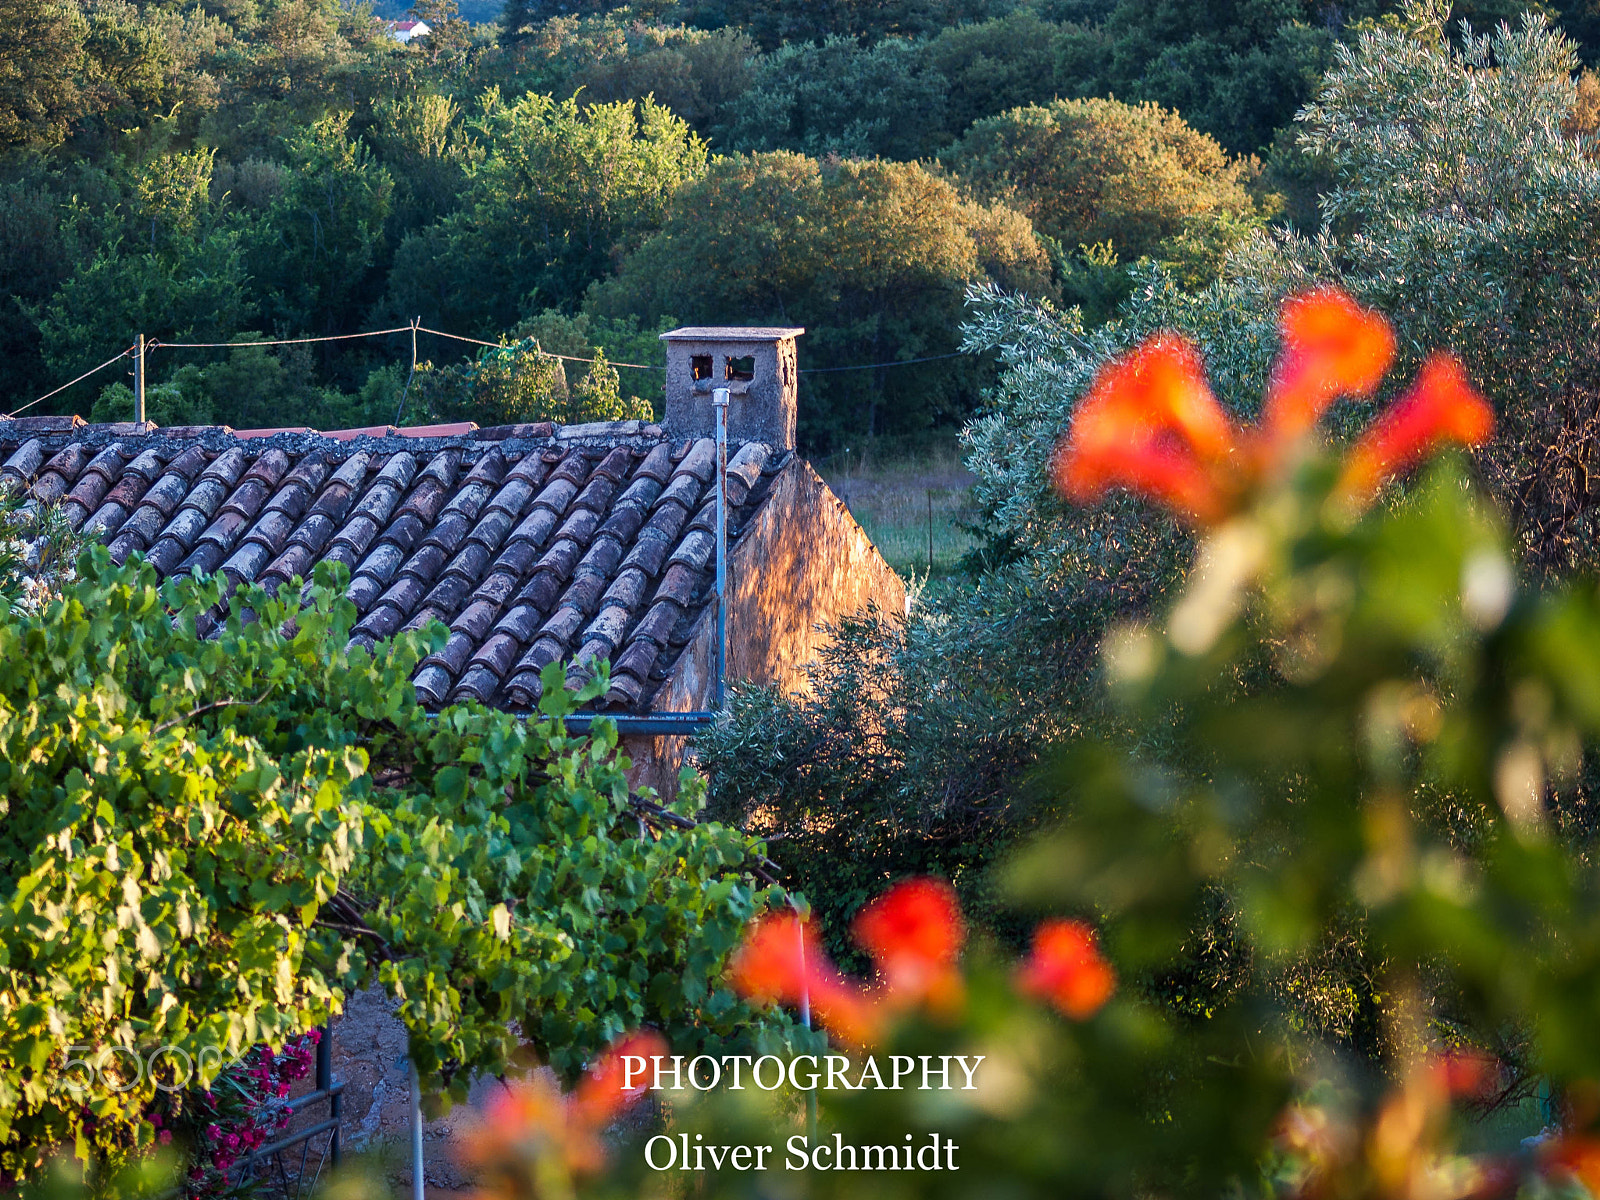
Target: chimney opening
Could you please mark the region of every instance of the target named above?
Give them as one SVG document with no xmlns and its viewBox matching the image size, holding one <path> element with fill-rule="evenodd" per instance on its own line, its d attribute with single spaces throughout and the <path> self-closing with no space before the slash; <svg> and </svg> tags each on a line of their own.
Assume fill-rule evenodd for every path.
<svg viewBox="0 0 1600 1200">
<path fill-rule="evenodd" d="M 696 382 L 711 380 L 713 373 L 713 355 L 694 355 L 691 359 L 691 379 Z"/>
<path fill-rule="evenodd" d="M 754 372 L 755 360 L 753 355 L 738 357 L 725 356 L 725 380 L 733 382 L 746 382 L 754 380 Z"/>
</svg>

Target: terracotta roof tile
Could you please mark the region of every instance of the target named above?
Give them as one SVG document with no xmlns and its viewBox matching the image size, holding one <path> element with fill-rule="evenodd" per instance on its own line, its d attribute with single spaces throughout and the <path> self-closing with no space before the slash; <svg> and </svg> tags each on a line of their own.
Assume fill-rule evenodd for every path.
<svg viewBox="0 0 1600 1200">
<path fill-rule="evenodd" d="M 451 625 L 453 630 L 468 637 L 474 644 L 482 639 L 486 635 L 500 610 L 501 605 L 495 601 L 483 599 L 477 599 L 467 606 Z"/>
<path fill-rule="evenodd" d="M 430 534 L 430 540 L 409 557 L 401 567 L 401 576 L 405 578 L 413 578 L 424 584 L 430 583 L 436 577 L 446 561 L 448 553 L 445 547 L 432 540 Z"/>
<path fill-rule="evenodd" d="M 299 544 L 309 547 L 313 552 L 320 551 L 330 542 L 337 527 L 334 518 L 322 513 L 314 513 L 309 516 L 293 531 L 288 540 L 289 544 Z"/>
<path fill-rule="evenodd" d="M 345 595 L 355 606 L 358 614 L 365 614 L 384 588 L 384 582 L 369 574 L 355 576 Z"/>
<path fill-rule="evenodd" d="M 413 682 L 419 698 L 424 705 L 434 708 L 442 706 L 449 697 L 450 677 L 449 673 L 439 666 L 430 664 L 423 667 L 414 677 Z"/>
<path fill-rule="evenodd" d="M 505 613 L 494 626 L 496 631 L 507 632 L 525 644 L 534 638 L 542 619 L 540 608 L 530 604 L 522 603 L 514 606 Z"/>
<path fill-rule="evenodd" d="M 107 501 L 82 525 L 83 532 L 108 539 L 116 533 L 126 519 L 128 512 L 125 505 L 112 501 Z"/>
<path fill-rule="evenodd" d="M 670 636 L 682 615 L 682 607 L 669 599 L 659 599 L 652 605 L 633 631 L 634 637 L 648 640 L 663 648 L 668 644 Z"/>
<path fill-rule="evenodd" d="M 298 542 L 291 545 L 265 568 L 263 575 L 273 577 L 284 583 L 295 576 L 308 577 L 315 561 L 315 550 L 303 543 Z"/>
<path fill-rule="evenodd" d="M 557 606 L 570 607 L 585 618 L 597 608 L 605 583 L 605 578 L 592 571 L 578 573 L 562 596 Z"/>
<path fill-rule="evenodd" d="M 502 631 L 492 635 L 473 656 L 473 663 L 487 666 L 494 674 L 497 680 L 504 678 L 520 655 L 520 641 L 509 633 Z"/>
<path fill-rule="evenodd" d="M 458 701 L 470 699 L 488 704 L 499 690 L 499 678 L 483 664 L 474 664 L 469 670 L 451 694 L 452 699 Z"/>
<path fill-rule="evenodd" d="M 673 477 L 658 500 L 657 505 L 675 504 L 687 511 L 692 509 L 698 502 L 704 488 L 702 482 L 692 473 L 687 472 Z"/>
<path fill-rule="evenodd" d="M 207 541 L 202 543 L 178 564 L 175 572 L 182 574 L 198 570 L 204 574 L 214 573 L 227 551 L 215 542 Z"/>
<path fill-rule="evenodd" d="M 417 545 L 427 530 L 428 526 L 426 521 L 415 512 L 403 514 L 395 519 L 382 534 L 381 540 L 393 544 L 403 552 L 408 552 Z"/>
<path fill-rule="evenodd" d="M 468 422 L 422 426 L 403 427 L 396 430 L 398 436 L 418 438 L 458 436 L 467 434 L 477 429 L 476 423 Z"/>
<path fill-rule="evenodd" d="M 472 581 L 458 574 L 448 573 L 435 585 L 426 597 L 426 604 L 444 613 L 458 610 L 472 590 Z"/>
<path fill-rule="evenodd" d="M 462 631 L 452 632 L 444 647 L 424 659 L 424 664 L 438 666 L 444 668 L 447 679 L 453 678 L 464 670 L 476 647 L 476 640 L 470 633 Z"/>
<path fill-rule="evenodd" d="M 536 424 L 476 431 L 468 424 L 396 431 L 384 426 L 319 435 L 303 430 L 154 429 L 130 425 L 94 426 L 53 419 L 42 425 L 0 421 L 0 478 L 30 489 L 34 502 L 59 502 L 67 519 L 102 536 L 120 561 L 138 552 L 164 576 L 194 570 L 225 573 L 230 590 L 249 580 L 271 587 L 309 578 L 319 562 L 343 562 L 351 571 L 347 593 L 359 617 L 350 645 L 371 648 L 375 641 L 438 618 L 452 630 L 442 649 L 426 657 L 413 678 L 420 698 L 431 706 L 466 697 L 520 709 L 539 701 L 541 668 L 565 660 L 571 680 L 585 679 L 600 656 L 615 661 L 606 707 L 646 708 L 706 604 L 712 579 L 715 448 L 710 438 L 670 443 L 657 428 L 636 423 L 562 429 Z M 753 443 L 730 453 L 730 533 L 749 521 L 784 459 Z M 202 617 L 197 626 L 207 633 L 228 617 L 226 605 Z"/>
<path fill-rule="evenodd" d="M 536 497 L 534 501 L 535 506 L 545 509 L 558 516 L 566 512 L 568 507 L 578 491 L 579 484 L 565 477 L 561 477 L 548 482 L 544 488 Z"/>
<path fill-rule="evenodd" d="M 600 513 L 592 508 L 574 506 L 555 534 L 556 539 L 572 541 L 580 546 L 586 545 L 594 535 L 600 523 Z"/>
<path fill-rule="evenodd" d="M 82 418 L 75 415 L 69 416 L 47 416 L 12 418 L 10 423 L 20 432 L 40 432 L 45 433 L 71 431 L 83 427 L 85 423 Z"/>
</svg>

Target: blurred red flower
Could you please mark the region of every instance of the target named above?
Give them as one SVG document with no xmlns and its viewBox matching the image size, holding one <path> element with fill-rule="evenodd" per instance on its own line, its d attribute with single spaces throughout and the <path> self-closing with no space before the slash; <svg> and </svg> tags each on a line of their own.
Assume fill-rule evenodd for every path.
<svg viewBox="0 0 1600 1200">
<path fill-rule="evenodd" d="M 1570 1176 L 1578 1181 L 1592 1195 L 1600 1195 L 1600 1139 L 1580 1134 L 1570 1134 L 1557 1141 L 1546 1153 L 1545 1160 L 1546 1170 Z"/>
<path fill-rule="evenodd" d="M 1235 430 L 1210 391 L 1198 351 L 1186 338 L 1164 333 L 1148 340 L 1133 352 L 1106 365 L 1076 410 L 1068 439 L 1059 450 L 1052 467 L 1055 484 L 1069 498 L 1084 503 L 1098 498 L 1117 485 L 1138 492 L 1202 523 L 1219 520 L 1229 506 L 1235 470 L 1227 468 L 1238 442 Z"/>
<path fill-rule="evenodd" d="M 1044 999 L 1072 1019 L 1081 1020 L 1091 1017 L 1105 1004 L 1116 988 L 1115 973 L 1099 952 L 1094 931 L 1084 922 L 1058 918 L 1044 921 L 1035 929 L 1031 956 L 1020 966 L 1019 985 L 1025 993 Z"/>
<path fill-rule="evenodd" d="M 1081 504 L 1097 500 L 1112 488 L 1123 488 L 1160 503 L 1198 525 L 1217 524 L 1232 514 L 1262 477 L 1282 473 L 1295 444 L 1311 431 L 1331 403 L 1341 396 L 1367 396 L 1377 388 L 1394 357 L 1395 339 L 1385 319 L 1335 288 L 1319 288 L 1286 301 L 1279 317 L 1283 344 L 1258 426 L 1240 431 L 1226 416 L 1207 385 L 1200 354 L 1192 342 L 1174 333 L 1160 333 L 1103 367 L 1075 411 L 1069 431 L 1058 446 L 1051 466 L 1052 480 L 1063 495 Z M 1338 490 L 1348 500 L 1365 504 L 1384 481 L 1417 462 L 1445 442 L 1476 446 L 1487 438 L 1493 427 L 1493 412 L 1468 381 L 1459 361 L 1438 353 L 1426 362 L 1411 390 L 1366 431 L 1349 454 Z"/>
<path fill-rule="evenodd" d="M 650 1030 L 629 1034 L 611 1044 L 589 1069 L 571 1094 L 563 1095 L 553 1079 L 544 1073 L 508 1083 L 491 1094 L 479 1119 L 466 1123 L 457 1136 L 456 1151 L 463 1164 L 482 1170 L 490 1180 L 555 1170 L 571 1173 L 593 1172 L 604 1165 L 605 1153 L 599 1134 L 647 1091 L 646 1075 L 634 1086 L 625 1088 L 624 1055 L 649 1057 L 668 1053 L 666 1040 Z M 497 1190 L 491 1187 L 486 1195 L 522 1194 L 526 1189 Z"/>
<path fill-rule="evenodd" d="M 1486 400 L 1471 386 L 1461 362 L 1451 355 L 1438 352 L 1427 359 L 1411 389 L 1363 433 L 1348 456 L 1340 481 L 1340 490 L 1351 499 L 1361 501 L 1370 498 L 1384 481 L 1422 460 L 1445 442 L 1474 446 L 1487 439 L 1494 426 L 1494 415 Z"/>
<path fill-rule="evenodd" d="M 653 1057 L 669 1055 L 669 1047 L 664 1037 L 653 1031 L 635 1031 L 614 1042 L 583 1076 L 569 1099 L 570 1116 L 588 1127 L 599 1129 L 609 1124 L 648 1090 L 647 1076 L 642 1076 L 631 1086 L 625 1086 L 627 1079 L 623 1060 L 625 1056 L 641 1057 L 648 1061 Z"/>
<path fill-rule="evenodd" d="M 878 1005 L 858 987 L 845 980 L 825 953 L 812 923 L 792 913 L 770 914 L 757 921 L 729 963 L 728 976 L 736 991 L 759 1004 L 809 1004 L 812 1013 L 827 1028 L 855 1044 L 866 1045 L 878 1040 L 883 1019 Z"/>
<path fill-rule="evenodd" d="M 1450 1096 L 1484 1100 L 1493 1094 L 1500 1080 L 1500 1063 L 1493 1057 L 1480 1051 L 1464 1050 L 1441 1055 L 1433 1059 L 1432 1068 L 1438 1087 Z"/>
<path fill-rule="evenodd" d="M 1279 317 L 1283 347 L 1262 413 L 1262 424 L 1274 442 L 1300 437 L 1315 426 L 1329 405 L 1340 396 L 1367 396 L 1378 386 L 1393 359 L 1396 341 L 1385 319 L 1376 312 L 1361 307 L 1338 288 L 1324 287 L 1293 297 L 1284 304 Z"/>
<path fill-rule="evenodd" d="M 897 1004 L 927 1003 L 946 1012 L 959 1005 L 964 989 L 955 965 L 965 939 L 965 926 L 954 889 L 945 881 L 933 878 L 914 878 L 897 884 L 858 913 L 851 929 L 856 940 L 871 954 Z"/>
</svg>

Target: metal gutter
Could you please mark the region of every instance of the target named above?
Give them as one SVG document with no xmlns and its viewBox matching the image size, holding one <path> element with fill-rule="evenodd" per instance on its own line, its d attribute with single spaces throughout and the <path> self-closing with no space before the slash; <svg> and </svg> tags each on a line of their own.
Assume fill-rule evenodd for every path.
<svg viewBox="0 0 1600 1200">
<path fill-rule="evenodd" d="M 564 720 L 567 732 L 573 734 L 587 734 L 596 720 L 602 719 L 614 722 L 619 734 L 672 735 L 688 736 L 698 732 L 712 724 L 719 714 L 711 711 L 688 711 L 640 714 L 624 713 L 617 714 L 586 712 L 569 714 Z M 546 719 L 546 714 L 536 711 L 512 711 L 508 714 L 522 721 L 537 721 Z"/>
</svg>

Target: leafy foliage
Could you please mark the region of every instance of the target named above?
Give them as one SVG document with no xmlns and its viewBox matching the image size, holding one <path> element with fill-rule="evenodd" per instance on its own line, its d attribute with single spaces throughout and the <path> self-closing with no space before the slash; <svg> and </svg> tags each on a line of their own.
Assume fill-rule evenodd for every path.
<svg viewBox="0 0 1600 1200">
<path fill-rule="evenodd" d="M 207 1084 L 222 1064 L 258 1042 L 278 1046 L 336 1013 L 349 990 L 380 983 L 398 1000 L 414 1063 L 428 1089 L 462 1097 L 474 1071 L 502 1072 L 519 1048 L 509 1024 L 546 1060 L 571 1073 L 622 1029 L 649 1022 L 692 1041 L 750 1045 L 774 1035 L 720 984 L 721 964 L 747 919 L 774 897 L 742 873 L 756 843 L 726 828 L 670 820 L 652 830 L 631 806 L 613 726 L 601 722 L 590 737 L 567 737 L 559 718 L 595 691 L 567 694 L 553 672 L 540 718 L 529 723 L 476 707 L 423 713 L 408 680 L 419 654 L 442 630 L 345 652 L 353 615 L 336 572 L 323 571 L 301 607 L 299 591 L 239 590 L 214 637 L 200 636 L 222 596 L 220 581 L 156 578 L 137 560 L 117 569 L 94 548 L 56 601 L 0 623 L 0 804 L 4 804 L 0 987 L 8 998 L 0 1028 L 0 1161 L 12 1175 L 37 1169 L 50 1146 L 65 1143 L 83 1157 L 122 1155 L 156 1138 L 144 1111 L 185 1060 Z M 102 1069 L 92 1080 L 71 1059 Z"/>
<path fill-rule="evenodd" d="M 558 103 L 547 96 L 529 95 L 508 103 L 491 89 L 471 127 L 489 149 L 483 161 L 470 169 L 467 194 L 460 210 L 422 234 L 409 236 L 400 246 L 390 284 L 389 304 L 395 312 L 421 311 L 427 323 L 486 335 L 578 291 L 602 273 L 619 243 L 637 242 L 659 225 L 679 188 L 704 174 L 708 149 L 684 122 L 659 105 L 620 102 L 581 109 L 573 99 Z"/>
<path fill-rule="evenodd" d="M 1135 266 L 1132 293 L 1112 323 L 1087 330 L 1079 314 L 986 288 L 974 292 L 966 333 L 969 350 L 996 353 L 1004 365 L 988 409 L 964 430 L 978 521 L 988 538 L 971 589 L 925 594 L 904 629 L 859 636 L 837 654 L 863 666 L 850 675 L 828 662 L 824 677 L 851 681 L 804 707 L 755 698 L 720 738 L 747 749 L 738 765 L 712 754 L 713 795 L 773 799 L 772 822 L 787 826 L 786 813 L 847 813 L 849 803 L 925 828 L 942 818 L 948 798 L 979 782 L 999 796 L 1021 795 L 1042 741 L 1117 727 L 1120 719 L 1097 702 L 1096 648 L 1117 619 L 1149 612 L 1184 578 L 1189 534 L 1136 500 L 1119 499 L 1089 511 L 1063 506 L 1050 481 L 1053 446 L 1103 364 L 1158 329 L 1180 330 L 1198 343 L 1224 407 L 1248 417 L 1271 376 L 1279 299 L 1316 281 L 1338 281 L 1392 317 L 1407 364 L 1430 345 L 1454 348 L 1495 405 L 1500 433 L 1476 455 L 1494 497 L 1510 511 L 1524 569 L 1544 576 L 1590 566 L 1590 363 L 1593 168 L 1581 131 L 1562 132 L 1575 103 L 1572 48 L 1538 20 L 1452 47 L 1438 6 L 1360 35 L 1303 121 L 1308 151 L 1337 164 L 1327 229 L 1320 237 L 1258 236 L 1236 248 L 1219 283 L 1189 292 L 1162 266 Z M 818 860 L 805 889 L 823 911 L 839 911 L 900 868 L 900 850 L 878 846 L 872 820 L 838 834 L 854 838 L 855 857 Z M 1347 937 L 1330 933 L 1319 984 L 1299 978 L 1309 1020 L 1371 1042 L 1371 1011 L 1335 995 L 1358 996 L 1367 968 L 1351 957 Z M 1236 911 L 1215 907 L 1205 950 L 1171 985 L 1201 1010 L 1234 976 Z M 966 871 L 1029 821 L 1028 810 L 997 805 L 992 827 L 946 848 L 938 866 L 978 900 Z M 814 731 L 870 726 L 882 711 L 889 753 L 870 752 Z M 982 718 L 943 703 L 935 680 L 965 678 Z M 1587 773 L 1563 785 L 1563 812 L 1587 813 L 1594 782 Z M 986 740 L 1009 723 L 1040 736 L 1021 745 Z M 963 743 L 991 749 L 967 762 L 947 748 Z M 1337 431 L 1362 414 L 1358 405 L 1335 417 Z M 1591 819 L 1573 815 L 1569 833 L 1584 837 Z M 784 755 L 760 754 L 756 730 Z M 1055 646 L 1047 660 L 1018 647 Z M 1053 675 L 1046 661 L 1077 668 Z"/>
<path fill-rule="evenodd" d="M 603 316 L 638 316 L 645 325 L 693 296 L 698 319 L 715 323 L 771 322 L 806 326 L 808 354 L 834 367 L 937 356 L 954 349 L 951 331 L 966 285 L 991 278 L 1016 287 L 1048 288 L 1048 267 L 1043 249 L 1025 220 L 1007 207 L 970 202 L 952 184 L 918 165 L 868 161 L 828 164 L 780 151 L 731 159 L 675 197 L 661 231 L 627 259 L 618 275 L 593 289 L 587 307 Z M 870 433 L 922 428 L 956 414 L 978 376 L 976 365 L 939 366 L 812 377 L 799 420 L 807 437 L 823 443 L 853 429 Z"/>
<path fill-rule="evenodd" d="M 1200 285 L 1215 276 L 1226 252 L 1261 224 L 1260 214 L 1247 188 L 1260 169 L 1254 160 L 1231 160 L 1212 139 L 1191 129 L 1178 114 L 1149 105 L 1131 106 L 1108 100 L 1086 100 L 1020 108 L 978 122 L 940 157 L 977 193 L 1005 203 L 1028 216 L 1038 231 L 1069 248 L 1105 244 L 1121 259 L 1208 259 L 1191 284 Z"/>
<path fill-rule="evenodd" d="M 870 991 L 837 978 L 794 916 L 769 916 L 751 932 L 730 970 L 746 995 L 788 1005 L 810 996 L 836 1038 L 877 1054 L 984 1053 L 972 1091 L 868 1088 L 818 1093 L 818 1139 L 778 1099 L 727 1089 L 672 1130 L 780 1146 L 899 1146 L 905 1129 L 932 1130 L 958 1144 L 961 1174 L 918 1167 L 915 1195 L 970 1195 L 973 1177 L 1004 1194 L 1390 1196 L 1516 1196 L 1598 1185 L 1600 1054 L 1589 1035 L 1600 999 L 1599 882 L 1587 846 L 1566 837 L 1555 789 L 1575 776 L 1600 730 L 1593 678 L 1600 661 L 1600 608 L 1592 583 L 1546 589 L 1518 585 L 1503 519 L 1454 461 L 1437 464 L 1405 494 L 1374 505 L 1373 487 L 1448 441 L 1487 436 L 1488 407 L 1442 355 L 1345 453 L 1331 452 L 1314 423 L 1331 400 L 1374 390 L 1394 344 L 1383 322 L 1326 292 L 1283 315 L 1284 344 L 1261 421 L 1246 430 L 1218 408 L 1187 349 L 1166 334 L 1102 373 L 1061 446 L 1065 486 L 1091 467 L 1098 482 L 1182 501 L 1179 476 L 1192 470 L 1223 490 L 1207 516 L 1183 502 L 1177 512 L 1198 528 L 1194 569 L 1160 616 L 1116 623 L 1103 645 L 1107 701 L 1126 731 L 1059 746 L 1041 780 L 1065 818 L 1015 856 L 1001 876 L 1011 902 L 1050 915 L 1035 931 L 1032 956 L 1014 973 L 981 945 L 960 972 L 961 919 L 936 881 L 902 883 L 856 916 L 851 928 L 884 981 Z M 1538 1153 L 1469 1153 L 1461 1137 L 1471 1109 L 1517 1093 L 1532 1071 L 1560 1094 L 1559 1121 Z M 1233 962 L 1202 1004 L 1180 1002 L 1190 964 L 1221 935 Z M 864 1172 L 812 1170 L 797 1177 L 803 1195 L 871 1195 L 882 1185 Z M 763 1177 L 737 1165 L 706 1170 L 699 1186 L 712 1195 L 752 1195 Z M 638 1172 L 624 1161 L 594 1191 L 620 1195 Z M 1341 989 L 1298 967 L 1318 958 L 1344 968 Z"/>
<path fill-rule="evenodd" d="M 481 426 L 547 421 L 573 425 L 599 421 L 652 420 L 654 414 L 649 402 L 635 396 L 621 397 L 618 372 L 601 356 L 569 387 L 564 361 L 542 351 L 536 342 L 482 349 L 474 361 L 463 367 L 432 368 L 432 364 L 420 364 L 415 386 L 418 401 L 432 416 L 444 420 L 473 420 Z"/>
</svg>

